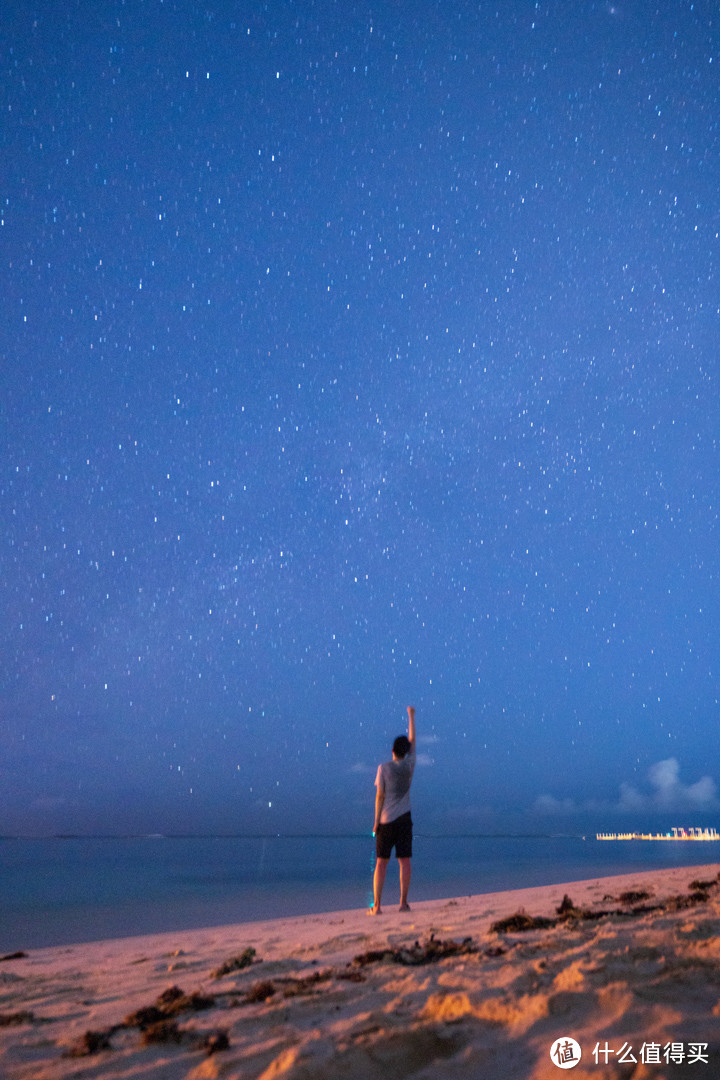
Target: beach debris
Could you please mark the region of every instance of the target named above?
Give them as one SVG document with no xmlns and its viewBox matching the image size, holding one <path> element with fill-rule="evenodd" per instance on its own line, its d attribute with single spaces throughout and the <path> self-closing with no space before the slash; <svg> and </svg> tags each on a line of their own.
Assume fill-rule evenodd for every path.
<svg viewBox="0 0 720 1080">
<path fill-rule="evenodd" d="M 167 989 L 160 995 L 155 1004 L 142 1007 L 125 1018 L 124 1025 L 128 1027 L 139 1027 L 142 1031 L 156 1024 L 160 1023 L 176 1013 L 177 1002 L 184 997 L 184 993 L 177 985 Z"/>
<path fill-rule="evenodd" d="M 239 1005 L 252 1004 L 263 1002 L 277 994 L 282 994 L 283 999 L 313 994 L 321 983 L 329 982 L 333 977 L 348 977 L 340 975 L 331 969 L 317 971 L 310 975 L 298 977 L 290 976 L 279 976 L 272 980 L 265 980 L 254 984 L 240 1000 L 234 999 L 231 1004 Z M 361 976 L 357 981 L 365 981 Z"/>
<path fill-rule="evenodd" d="M 27 958 L 28 954 L 23 951 L 15 951 L 17 952 L 10 953 L 0 956 L 0 962 L 3 962 Z"/>
<path fill-rule="evenodd" d="M 173 987 L 158 998 L 158 1005 L 167 1016 L 176 1016 L 182 1012 L 196 1012 L 212 1008 L 215 1004 L 215 998 L 209 995 L 205 995 L 197 991 L 190 994 L 185 994 L 181 991 L 177 993 L 179 988 Z"/>
<path fill-rule="evenodd" d="M 333 975 L 332 970 L 314 972 L 312 975 L 301 977 L 284 977 L 276 980 L 282 984 L 283 996 L 287 998 L 304 995 L 312 994 L 318 984 L 325 982 L 331 979 Z"/>
<path fill-rule="evenodd" d="M 184 997 L 184 993 L 180 987 L 173 985 L 165 990 L 157 999 L 157 1003 L 158 1007 L 162 1007 L 172 1005 L 180 999 Z"/>
<path fill-rule="evenodd" d="M 570 921 L 575 920 L 588 921 L 597 920 L 607 915 L 609 911 L 603 910 L 592 910 L 581 908 L 577 908 L 568 894 L 565 894 L 561 903 L 556 911 L 560 917 L 560 921 Z"/>
<path fill-rule="evenodd" d="M 354 957 L 350 964 L 362 967 L 379 962 L 389 962 L 412 966 L 419 966 L 438 961 L 453 956 L 475 954 L 479 952 L 479 947 L 474 944 L 471 937 L 466 937 L 460 942 L 452 940 L 437 940 L 432 933 L 422 944 L 417 939 L 412 946 L 399 948 L 391 947 L 379 950 L 370 950 Z"/>
<path fill-rule="evenodd" d="M 609 914 L 607 911 L 593 911 L 577 908 L 569 895 L 565 894 L 561 903 L 556 909 L 557 917 L 531 916 L 522 909 L 510 916 L 492 923 L 489 932 L 502 933 L 522 932 L 540 929 L 549 929 L 561 924 L 583 921 L 597 920 Z"/>
<path fill-rule="evenodd" d="M 114 1033 L 122 1029 L 137 1028 L 141 1033 L 141 1041 L 143 1045 L 163 1043 L 181 1043 L 186 1033 L 178 1025 L 175 1018 L 183 1012 L 195 1012 L 212 1008 L 215 1004 L 215 998 L 198 992 L 187 994 L 178 986 L 171 986 L 160 995 L 154 1004 L 143 1007 L 130 1014 L 120 1023 L 99 1031 L 88 1031 L 65 1051 L 65 1057 L 81 1057 L 94 1055 L 103 1050 L 113 1050 L 110 1040 Z M 30 1020 L 35 1019 L 31 1013 L 13 1015 Z M 208 1038 L 217 1036 L 220 1041 L 221 1032 L 211 1032 Z M 21 1022 L 25 1020 L 8 1018 L 8 1023 Z M 219 1045 L 216 1049 L 226 1048 Z"/>
<path fill-rule="evenodd" d="M 651 904 L 637 903 L 651 898 L 652 894 L 643 890 L 630 890 L 621 894 L 617 900 L 624 908 L 594 911 L 576 908 L 570 897 L 566 894 L 557 910 L 557 918 L 537 916 L 530 916 L 522 909 L 513 915 L 490 924 L 490 932 L 500 933 L 520 932 L 538 929 L 549 929 L 561 924 L 573 921 L 590 921 L 613 915 L 622 917 L 639 916 L 659 912 L 673 912 L 685 909 L 707 901 L 710 895 L 708 890 L 719 884 L 717 880 L 708 882 L 696 880 L 689 884 L 690 893 L 671 896 L 659 903 Z M 604 900 L 612 900 L 612 896 L 604 896 Z M 627 911 L 628 905 L 634 905 Z"/>
<path fill-rule="evenodd" d="M 166 1019 L 166 1014 L 154 1005 L 142 1007 L 126 1017 L 122 1026 L 130 1028 L 137 1027 L 142 1031 Z"/>
<path fill-rule="evenodd" d="M 187 995 L 176 985 L 165 990 L 158 998 L 155 1004 L 143 1007 L 126 1017 L 122 1026 L 127 1027 L 137 1027 L 143 1031 L 154 1025 L 177 1016 L 182 1012 L 199 1011 L 211 1008 L 215 1005 L 215 998 L 196 992 Z"/>
<path fill-rule="evenodd" d="M 224 962 L 214 971 L 211 974 L 213 978 L 218 979 L 237 971 L 245 969 L 253 964 L 262 962 L 260 958 L 256 959 L 256 950 L 252 947 L 248 947 L 240 954 Z"/>
<path fill-rule="evenodd" d="M 636 904 L 651 898 L 651 893 L 644 890 L 628 890 L 628 891 L 621 893 L 618 898 L 618 902 L 625 905 Z"/>
<path fill-rule="evenodd" d="M 196 1040 L 195 1048 L 199 1050 L 204 1050 L 207 1056 L 230 1049 L 230 1041 L 226 1029 L 218 1029 L 207 1033 Z"/>
<path fill-rule="evenodd" d="M 530 916 L 522 910 L 512 915 L 496 921 L 490 925 L 490 932 L 500 933 L 515 932 L 521 932 L 538 929 L 545 929 L 554 927 L 561 920 L 539 916 Z"/>
<path fill-rule="evenodd" d="M 712 888 L 717 887 L 719 883 L 718 878 L 707 881 L 696 879 L 691 882 L 688 887 L 690 890 L 697 891 L 708 891 Z"/>
<path fill-rule="evenodd" d="M 255 984 L 242 999 L 242 1004 L 251 1004 L 265 1001 L 276 993 L 276 988 L 274 982 L 267 980 Z"/>
<path fill-rule="evenodd" d="M 691 907 L 709 900 L 709 893 L 703 890 L 696 890 L 688 894 L 670 897 L 659 907 L 663 910 L 670 912 L 681 910 Z"/>
<path fill-rule="evenodd" d="M 182 1041 L 183 1034 L 178 1027 L 177 1022 L 173 1020 L 164 1019 L 148 1025 L 142 1029 L 142 1044 L 147 1045 L 172 1042 L 179 1043 Z"/>
<path fill-rule="evenodd" d="M 126 1017 L 123 1022 L 108 1030 L 107 1034 L 112 1035 L 117 1029 L 138 1028 L 141 1033 L 141 1041 L 143 1045 L 167 1043 L 181 1043 L 188 1033 L 178 1026 L 176 1018 L 182 1013 L 206 1010 L 215 1006 L 216 1002 L 215 998 L 197 991 L 187 995 L 179 986 L 170 986 L 157 999 L 155 1003 L 141 1008 Z"/>
<path fill-rule="evenodd" d="M 34 1020 L 34 1014 L 30 1011 L 19 1011 L 12 1013 L 0 1013 L 0 1027 L 15 1026 L 21 1025 L 27 1023 L 32 1023 Z"/>
<path fill-rule="evenodd" d="M 556 910 L 560 917 L 559 922 L 586 921 L 596 921 L 605 917 L 613 912 L 606 909 L 594 910 L 583 908 L 577 908 L 571 899 L 566 893 L 561 904 Z"/>
<path fill-rule="evenodd" d="M 112 1049 L 110 1040 L 115 1028 L 94 1031 L 89 1029 L 64 1052 L 63 1057 L 79 1057 L 92 1056 L 102 1051 Z"/>
</svg>

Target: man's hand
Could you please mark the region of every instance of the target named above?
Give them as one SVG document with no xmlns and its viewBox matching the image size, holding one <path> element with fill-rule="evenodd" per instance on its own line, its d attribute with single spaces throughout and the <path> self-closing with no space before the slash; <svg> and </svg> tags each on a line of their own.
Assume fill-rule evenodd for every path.
<svg viewBox="0 0 720 1080">
<path fill-rule="evenodd" d="M 410 742 L 414 747 L 415 743 L 415 708 L 412 706 L 407 706 L 408 720 L 408 737 Z"/>
</svg>

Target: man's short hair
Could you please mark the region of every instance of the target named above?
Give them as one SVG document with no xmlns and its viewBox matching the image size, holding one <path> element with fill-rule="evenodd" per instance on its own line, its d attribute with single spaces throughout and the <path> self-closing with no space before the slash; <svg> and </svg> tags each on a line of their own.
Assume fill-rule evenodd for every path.
<svg viewBox="0 0 720 1080">
<path fill-rule="evenodd" d="M 397 757 L 401 759 L 405 757 L 409 751 L 411 747 L 410 741 L 406 735 L 400 735 L 394 740 L 393 747 L 393 754 Z"/>
</svg>

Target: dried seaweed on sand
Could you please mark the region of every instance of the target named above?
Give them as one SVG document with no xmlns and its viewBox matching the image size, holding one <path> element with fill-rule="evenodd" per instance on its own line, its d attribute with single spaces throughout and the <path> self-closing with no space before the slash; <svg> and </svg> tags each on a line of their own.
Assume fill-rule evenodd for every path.
<svg viewBox="0 0 720 1080">
<path fill-rule="evenodd" d="M 213 978 L 218 979 L 230 974 L 244 969 L 256 963 L 262 962 L 260 958 L 256 958 L 256 951 L 253 947 L 248 947 L 240 954 L 227 960 L 211 973 Z"/>
<path fill-rule="evenodd" d="M 650 899 L 651 894 L 645 891 L 628 891 L 621 894 L 617 901 L 625 906 L 618 909 L 594 910 L 577 908 L 569 896 L 565 894 L 561 903 L 557 909 L 557 917 L 533 916 L 521 910 L 512 915 L 491 924 L 490 933 L 508 933 L 547 929 L 571 922 L 594 921 L 610 916 L 629 917 L 661 912 L 673 912 L 686 909 L 705 902 L 710 898 L 710 889 L 720 885 L 719 880 L 709 881 L 694 881 L 689 884 L 690 893 L 671 896 L 661 902 L 653 904 L 637 904 L 638 900 Z M 629 904 L 636 905 L 627 910 Z"/>
<path fill-rule="evenodd" d="M 372 963 L 389 962 L 412 966 L 417 966 L 436 962 L 449 957 L 479 953 L 479 948 L 473 942 L 472 938 L 468 937 L 459 942 L 451 940 L 437 940 L 432 933 L 422 944 L 418 940 L 411 946 L 398 948 L 390 947 L 378 950 L 370 950 L 354 957 L 351 964 L 362 967 Z"/>
</svg>

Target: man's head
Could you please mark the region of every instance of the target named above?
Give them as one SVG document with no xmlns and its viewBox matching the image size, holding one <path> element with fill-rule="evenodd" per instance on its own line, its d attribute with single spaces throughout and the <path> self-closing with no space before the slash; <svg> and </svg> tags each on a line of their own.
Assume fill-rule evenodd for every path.
<svg viewBox="0 0 720 1080">
<path fill-rule="evenodd" d="M 399 735 L 394 741 L 392 750 L 394 759 L 401 760 L 406 756 L 410 749 L 411 745 L 407 735 Z"/>
</svg>

